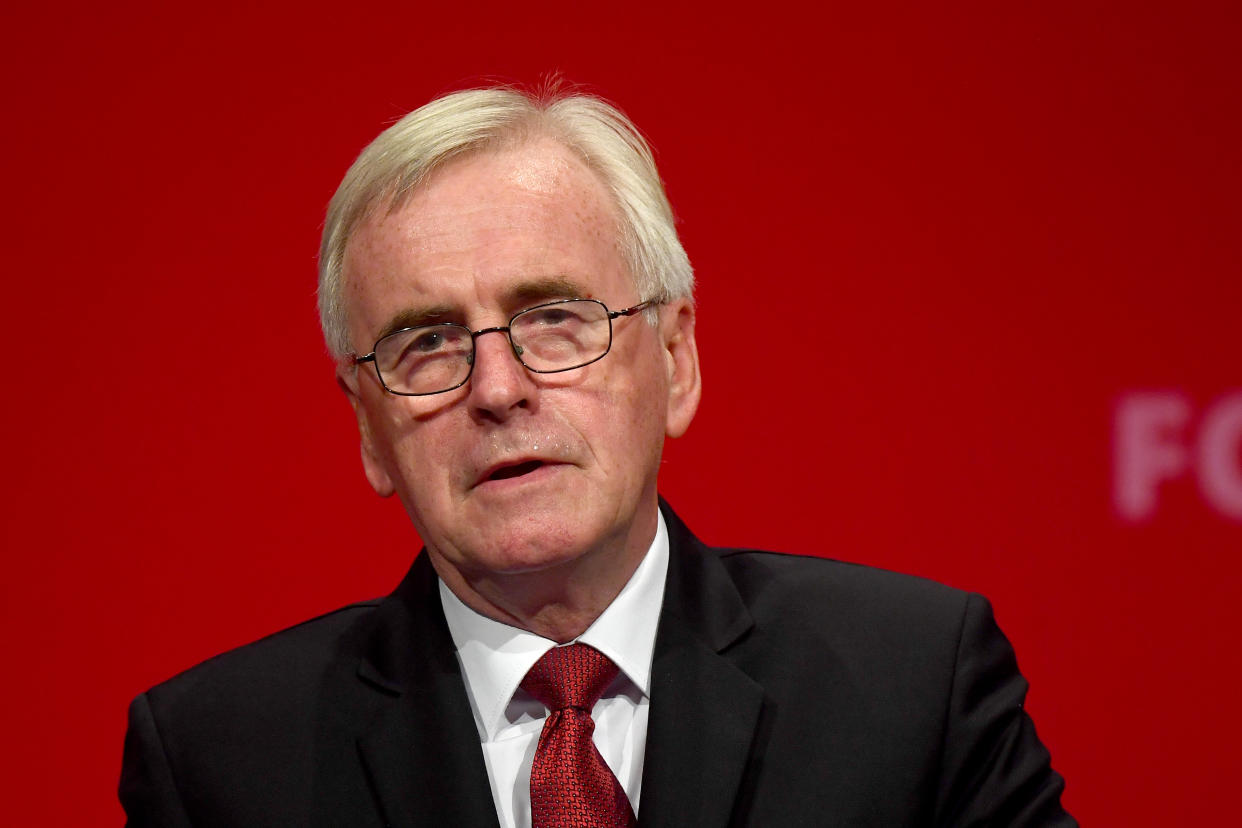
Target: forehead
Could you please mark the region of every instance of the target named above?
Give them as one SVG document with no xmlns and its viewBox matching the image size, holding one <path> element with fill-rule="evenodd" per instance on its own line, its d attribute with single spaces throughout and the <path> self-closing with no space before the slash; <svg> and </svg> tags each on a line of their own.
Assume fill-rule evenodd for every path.
<svg viewBox="0 0 1242 828">
<path fill-rule="evenodd" d="M 433 305 L 468 316 L 511 309 L 502 306 L 525 294 L 522 285 L 559 284 L 565 290 L 615 303 L 631 300 L 630 280 L 618 248 L 619 235 L 616 208 L 601 180 L 572 152 L 551 139 L 540 139 L 514 147 L 472 155 L 439 168 L 397 211 L 377 211 L 358 227 L 347 246 L 344 264 L 345 296 L 353 337 L 375 336 L 392 315 Z"/>
</svg>

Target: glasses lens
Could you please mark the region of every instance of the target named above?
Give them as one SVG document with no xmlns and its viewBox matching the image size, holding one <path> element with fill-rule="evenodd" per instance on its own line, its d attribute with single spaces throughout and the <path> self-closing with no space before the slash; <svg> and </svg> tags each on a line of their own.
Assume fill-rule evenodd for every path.
<svg viewBox="0 0 1242 828">
<path fill-rule="evenodd" d="M 375 350 L 377 367 L 385 385 L 390 391 L 400 394 L 433 394 L 450 389 L 463 383 L 469 374 L 472 340 L 469 330 L 461 326 L 447 324 L 420 327 L 398 332 L 385 337 L 376 344 Z"/>
<path fill-rule="evenodd" d="M 607 352 L 610 346 L 611 331 L 606 308 L 599 302 L 592 300 L 573 300 L 540 306 L 523 312 L 513 318 L 510 325 L 511 340 L 520 352 L 520 359 L 530 369 L 539 372 L 553 372 L 578 367 L 597 360 Z"/>
</svg>

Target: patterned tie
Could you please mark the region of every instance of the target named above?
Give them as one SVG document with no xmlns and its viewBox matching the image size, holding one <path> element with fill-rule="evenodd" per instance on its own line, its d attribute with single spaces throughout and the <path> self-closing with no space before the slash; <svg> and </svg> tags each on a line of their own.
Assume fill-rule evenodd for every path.
<svg viewBox="0 0 1242 828">
<path fill-rule="evenodd" d="M 594 705 L 618 673 L 618 667 L 602 653 L 584 644 L 552 648 L 533 666 L 520 685 L 549 709 L 532 764 L 530 789 L 533 828 L 636 828 L 637 822 L 624 790 L 599 753 L 591 739 L 595 724 L 590 715 Z"/>
</svg>

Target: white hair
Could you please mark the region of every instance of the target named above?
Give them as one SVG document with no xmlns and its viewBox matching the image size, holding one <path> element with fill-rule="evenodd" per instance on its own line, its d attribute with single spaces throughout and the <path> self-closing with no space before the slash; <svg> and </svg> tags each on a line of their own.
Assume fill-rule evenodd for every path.
<svg viewBox="0 0 1242 828">
<path fill-rule="evenodd" d="M 366 147 L 349 169 L 329 205 L 319 255 L 319 310 L 326 343 L 335 357 L 351 352 L 343 285 L 344 255 L 352 233 L 376 209 L 398 210 L 432 171 L 465 154 L 549 135 L 577 154 L 599 177 L 614 197 L 619 216 L 618 245 L 642 299 L 693 298 L 693 270 L 674 228 L 674 218 L 649 146 L 634 124 L 615 107 L 600 98 L 572 91 L 565 94 L 554 87 L 545 93 L 530 93 L 505 86 L 455 92 L 436 99 L 403 117 Z"/>
</svg>

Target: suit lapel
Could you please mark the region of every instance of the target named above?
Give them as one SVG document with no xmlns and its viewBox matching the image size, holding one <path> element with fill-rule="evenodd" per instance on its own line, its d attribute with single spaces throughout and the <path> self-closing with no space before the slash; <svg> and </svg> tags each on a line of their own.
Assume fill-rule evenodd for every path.
<svg viewBox="0 0 1242 828">
<path fill-rule="evenodd" d="M 497 826 L 497 821 L 479 738 L 439 599 L 434 572 L 423 553 L 397 591 L 384 602 L 357 674 L 381 698 L 374 716 L 357 741 L 361 761 L 388 824 L 396 828 L 435 825 Z"/>
<path fill-rule="evenodd" d="M 728 824 L 739 801 L 752 749 L 761 731 L 764 690 L 725 656 L 730 647 L 746 635 L 753 623 L 726 570 L 713 553 L 696 540 L 666 505 L 662 503 L 670 538 L 670 563 L 652 667 L 652 691 L 639 818 L 644 828 L 719 828 Z M 357 730 L 356 747 L 367 779 L 388 825 L 399 828 L 435 825 L 498 826 L 480 743 L 451 639 L 441 610 L 434 572 L 423 553 L 395 593 L 382 603 L 360 646 L 363 654 L 354 679 L 365 694 L 366 723 Z"/>
<path fill-rule="evenodd" d="M 666 505 L 662 503 L 670 537 L 670 566 L 653 661 L 651 703 L 639 820 L 645 828 L 660 826 L 723 826 L 729 824 L 759 727 L 764 698 L 763 689 L 722 654 L 748 631 L 753 623 L 729 576 L 715 556 L 694 538 Z"/>
</svg>

